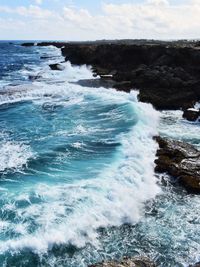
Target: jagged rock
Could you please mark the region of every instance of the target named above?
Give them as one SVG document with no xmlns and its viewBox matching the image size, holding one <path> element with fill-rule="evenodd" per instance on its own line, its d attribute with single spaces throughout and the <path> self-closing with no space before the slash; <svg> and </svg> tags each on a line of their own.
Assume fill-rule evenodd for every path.
<svg viewBox="0 0 200 267">
<path fill-rule="evenodd" d="M 57 63 L 58 64 L 51 64 L 48 66 L 52 69 L 50 70 L 57 70 L 61 71 L 65 69 L 66 68 L 62 65 Z"/>
<path fill-rule="evenodd" d="M 200 111 L 199 109 L 189 108 L 190 109 L 186 109 L 183 114 L 183 118 L 184 118 L 190 121 L 196 121 L 200 116 Z"/>
<path fill-rule="evenodd" d="M 154 263 L 147 258 L 143 257 L 127 258 L 128 257 L 124 258 L 121 262 L 114 261 L 104 262 L 96 264 L 89 266 L 90 267 L 156 267 Z"/>
<path fill-rule="evenodd" d="M 200 194 L 200 151 L 190 144 L 179 141 L 168 139 L 167 138 L 155 137 L 159 145 L 159 149 L 157 152 L 156 166 L 155 170 L 158 172 L 166 172 L 178 179 L 179 182 L 185 187 L 188 192 L 196 193 Z"/>
</svg>

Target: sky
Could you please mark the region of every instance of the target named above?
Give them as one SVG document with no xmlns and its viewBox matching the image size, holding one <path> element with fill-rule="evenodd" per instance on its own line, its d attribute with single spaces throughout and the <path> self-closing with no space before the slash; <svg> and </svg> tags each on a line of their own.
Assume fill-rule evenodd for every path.
<svg viewBox="0 0 200 267">
<path fill-rule="evenodd" d="M 64 40 L 68 41 L 110 39 L 141 39 L 145 38 L 150 39 L 200 39 L 200 0 L 104 0 L 0 0 L 0 40 Z"/>
</svg>

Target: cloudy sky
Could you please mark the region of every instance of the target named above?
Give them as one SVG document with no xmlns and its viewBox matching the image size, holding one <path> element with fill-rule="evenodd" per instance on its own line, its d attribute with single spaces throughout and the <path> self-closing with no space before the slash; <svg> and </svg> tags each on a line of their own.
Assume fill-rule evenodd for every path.
<svg viewBox="0 0 200 267">
<path fill-rule="evenodd" d="M 12 40 L 16 39 L 21 40 L 51 40 L 55 39 L 60 40 L 84 40 L 107 39 L 135 38 L 168 39 L 191 38 L 200 38 L 200 0 L 104 0 L 26 0 L 0 0 L 0 39 Z"/>
</svg>

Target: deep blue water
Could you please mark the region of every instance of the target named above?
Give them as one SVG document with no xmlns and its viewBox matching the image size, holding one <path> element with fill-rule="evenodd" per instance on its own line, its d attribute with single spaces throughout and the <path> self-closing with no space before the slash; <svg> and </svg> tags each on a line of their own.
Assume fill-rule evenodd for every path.
<svg viewBox="0 0 200 267">
<path fill-rule="evenodd" d="M 65 71 L 51 71 L 48 64 L 63 61 L 60 51 L 53 47 L 23 47 L 18 43 L 0 42 L 0 178 L 0 266 L 32 267 L 47 266 L 82 267 L 104 259 L 119 258 L 124 255 L 133 255 L 144 254 L 149 256 L 161 266 L 184 266 L 198 259 L 199 243 L 199 218 L 197 211 L 200 206 L 199 197 L 189 196 L 179 187 L 173 187 L 166 176 L 156 178 L 153 172 L 156 146 L 152 138 L 160 128 L 161 134 L 168 136 L 174 134 L 174 138 L 190 141 L 198 146 L 200 140 L 192 134 L 199 126 L 194 124 L 189 128 L 175 113 L 159 114 L 150 105 L 139 103 L 135 92 L 128 94 L 102 88 L 83 88 L 74 82 L 80 79 L 93 77 L 90 69 L 84 67 L 73 67 L 69 62 L 63 63 Z M 191 129 L 181 134 L 184 127 Z M 159 125 L 159 115 L 162 119 Z"/>
</svg>

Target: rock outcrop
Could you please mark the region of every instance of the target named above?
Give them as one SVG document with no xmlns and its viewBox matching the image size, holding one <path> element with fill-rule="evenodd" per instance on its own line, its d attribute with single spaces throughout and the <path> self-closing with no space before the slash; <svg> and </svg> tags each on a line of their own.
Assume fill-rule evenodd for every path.
<svg viewBox="0 0 200 267">
<path fill-rule="evenodd" d="M 136 257 L 134 258 L 125 258 L 121 261 L 119 262 L 113 261 L 105 262 L 97 264 L 95 264 L 88 267 L 156 267 L 154 263 L 147 258 L 141 257 Z"/>
<path fill-rule="evenodd" d="M 121 41 L 82 42 L 84 43 L 75 42 L 71 43 L 45 42 L 39 43 L 38 46 L 43 46 L 52 45 L 61 48 L 63 56 L 73 64 L 79 65 L 84 64 L 91 65 L 95 75 L 100 75 L 104 80 L 106 75 L 112 75 L 113 80 L 118 82 L 117 89 L 127 91 L 127 88 L 139 89 L 139 99 L 144 102 L 152 103 L 158 109 L 177 109 L 181 108 L 186 109 L 194 105 L 194 103 L 200 100 L 200 46 L 199 42 L 189 42 L 183 41 L 169 42 L 141 40 L 123 40 Z M 25 45 L 30 47 L 30 43 Z"/>
<path fill-rule="evenodd" d="M 50 64 L 49 66 L 51 69 L 52 70 L 56 70 L 61 71 L 65 69 L 66 68 L 62 65 L 58 63 L 54 64 Z"/>
<path fill-rule="evenodd" d="M 190 144 L 179 141 L 167 139 L 168 138 L 155 137 L 159 145 L 159 149 L 157 152 L 157 158 L 155 162 L 156 164 L 156 171 L 161 173 L 166 172 L 174 177 L 178 179 L 179 183 L 180 183 L 185 187 L 188 192 L 196 193 L 200 194 L 200 151 Z"/>
<path fill-rule="evenodd" d="M 200 111 L 199 109 L 189 108 L 190 109 L 186 109 L 183 114 L 183 118 L 187 119 L 189 121 L 197 121 L 199 119 L 200 115 Z"/>
<path fill-rule="evenodd" d="M 195 47 L 170 47 L 162 45 L 121 45 L 115 44 L 107 45 L 91 45 L 67 44 L 62 49 L 63 55 L 74 64 L 83 64 L 92 65 L 96 74 L 101 75 L 103 69 L 105 74 L 109 74 L 114 71 L 113 79 L 118 82 L 130 82 L 132 87 L 140 90 L 139 97 L 141 101 L 152 103 L 157 109 L 175 109 L 192 107 L 195 102 L 200 100 L 200 51 Z M 123 84 L 119 89 L 123 90 Z"/>
</svg>

